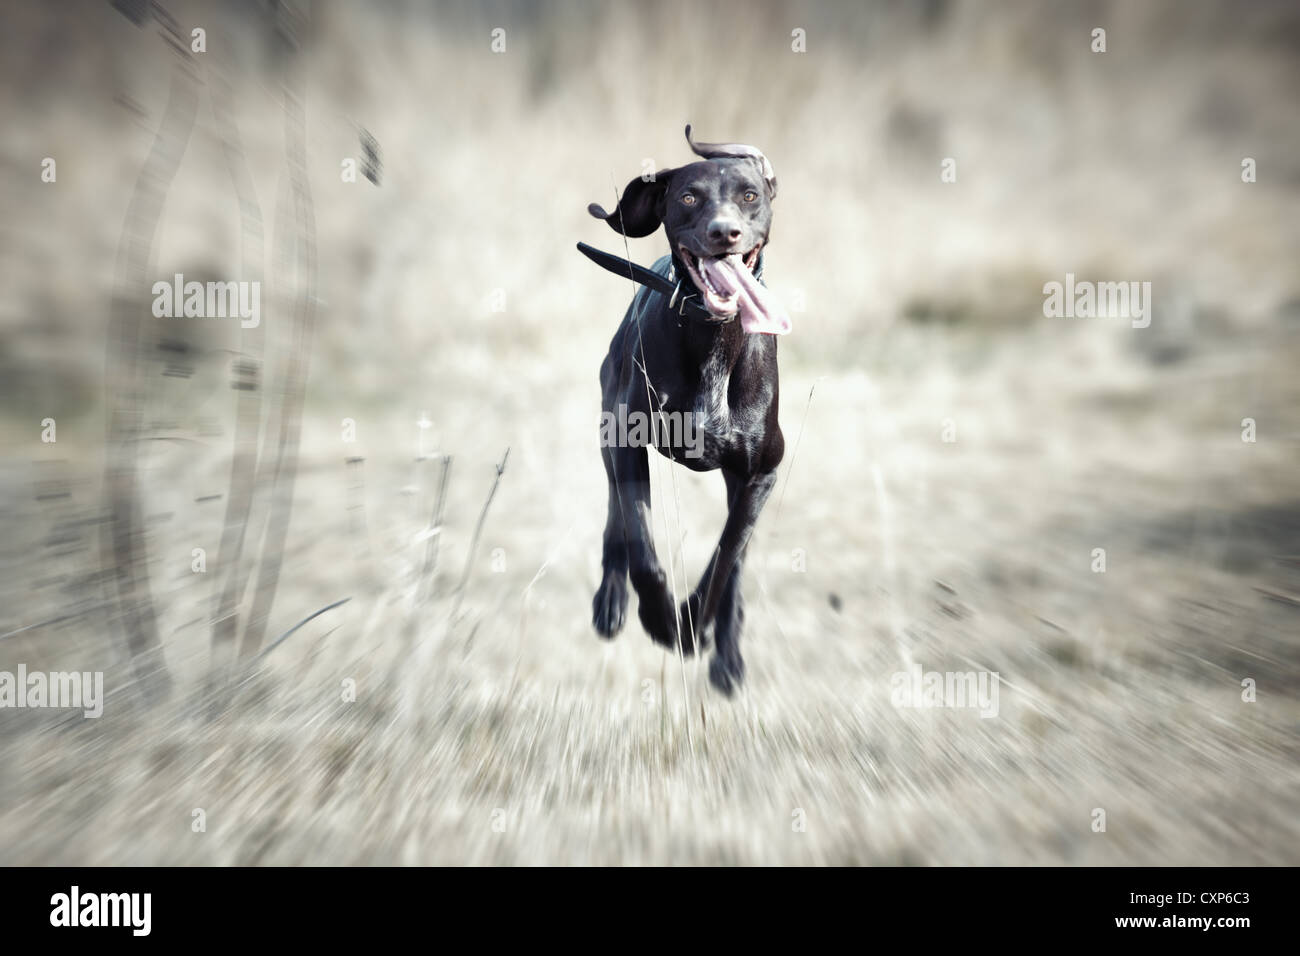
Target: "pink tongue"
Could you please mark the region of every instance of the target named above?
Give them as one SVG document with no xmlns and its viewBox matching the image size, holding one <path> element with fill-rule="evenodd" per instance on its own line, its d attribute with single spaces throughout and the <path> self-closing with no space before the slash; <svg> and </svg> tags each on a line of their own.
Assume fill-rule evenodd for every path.
<svg viewBox="0 0 1300 956">
<path fill-rule="evenodd" d="M 744 265 L 738 253 L 722 259 L 701 259 L 700 264 L 709 281 L 727 298 L 737 295 L 741 323 L 745 332 L 777 335 L 790 333 L 792 325 L 790 318 L 780 304 L 765 287 L 761 285 Z"/>
<path fill-rule="evenodd" d="M 739 255 L 734 255 L 724 258 L 714 258 L 697 260 L 703 273 L 721 294 L 723 298 L 730 298 L 738 289 L 738 284 L 736 272 L 740 270 Z"/>
</svg>

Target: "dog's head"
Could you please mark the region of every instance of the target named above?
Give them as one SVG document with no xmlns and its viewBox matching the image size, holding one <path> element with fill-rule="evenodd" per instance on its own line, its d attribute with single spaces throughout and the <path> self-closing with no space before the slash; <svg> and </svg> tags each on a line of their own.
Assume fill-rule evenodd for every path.
<svg viewBox="0 0 1300 956">
<path fill-rule="evenodd" d="M 683 266 L 711 312 L 718 316 L 749 315 L 747 304 L 758 306 L 765 297 L 753 277 L 770 234 L 773 201 L 778 184 L 770 162 L 756 147 L 740 144 L 695 143 L 688 124 L 685 134 L 691 149 L 705 160 L 658 171 L 651 177 L 640 177 L 628 183 L 613 213 L 592 202 L 588 207 L 589 214 L 607 222 L 615 231 L 632 238 L 646 237 L 664 225 L 675 260 Z"/>
</svg>

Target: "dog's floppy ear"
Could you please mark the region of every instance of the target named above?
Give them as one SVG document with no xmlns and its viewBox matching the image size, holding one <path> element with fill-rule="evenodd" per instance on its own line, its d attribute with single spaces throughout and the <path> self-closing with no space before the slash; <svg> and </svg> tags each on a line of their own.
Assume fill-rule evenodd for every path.
<svg viewBox="0 0 1300 956">
<path fill-rule="evenodd" d="M 588 211 L 593 217 L 606 221 L 612 229 L 630 238 L 639 238 L 651 235 L 658 229 L 662 221 L 666 191 L 673 169 L 665 169 L 655 173 L 651 179 L 640 177 L 631 181 L 624 190 L 615 211 L 607 213 L 601 205 L 594 203 L 589 204 Z"/>
</svg>

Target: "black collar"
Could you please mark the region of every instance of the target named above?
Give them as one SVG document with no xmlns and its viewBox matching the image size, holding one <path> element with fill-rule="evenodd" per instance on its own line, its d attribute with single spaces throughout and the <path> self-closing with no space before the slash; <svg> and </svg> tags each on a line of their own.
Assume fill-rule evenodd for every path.
<svg viewBox="0 0 1300 956">
<path fill-rule="evenodd" d="M 679 279 L 673 278 L 682 272 L 675 255 L 672 259 L 672 277 L 665 277 L 634 263 L 579 242 L 576 247 L 592 261 L 613 273 L 633 280 L 669 297 L 669 308 L 680 316 L 690 318 L 713 325 L 722 325 L 734 320 L 736 314 L 724 317 L 716 316 L 705 308 L 699 291 L 688 278 Z M 762 252 L 755 270 L 755 278 L 761 278 Z"/>
</svg>

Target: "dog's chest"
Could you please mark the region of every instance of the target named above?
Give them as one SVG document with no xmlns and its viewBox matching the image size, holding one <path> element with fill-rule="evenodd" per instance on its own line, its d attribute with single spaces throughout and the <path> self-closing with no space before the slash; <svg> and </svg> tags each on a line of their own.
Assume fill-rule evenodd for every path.
<svg viewBox="0 0 1300 956">
<path fill-rule="evenodd" d="M 701 370 L 700 380 L 696 391 L 693 412 L 699 430 L 716 441 L 723 442 L 731 432 L 732 416 L 728 401 L 731 371 L 721 350 L 716 350 L 710 354 Z"/>
<path fill-rule="evenodd" d="M 701 366 L 699 377 L 692 382 L 677 381 L 662 390 L 659 396 L 664 400 L 665 422 L 672 427 L 672 437 L 658 446 L 661 453 L 693 470 L 707 471 L 720 467 L 732 467 L 753 457 L 761 439 L 763 416 L 744 404 L 736 406 L 732 388 L 736 375 L 741 374 L 725 357 L 711 357 Z"/>
</svg>

